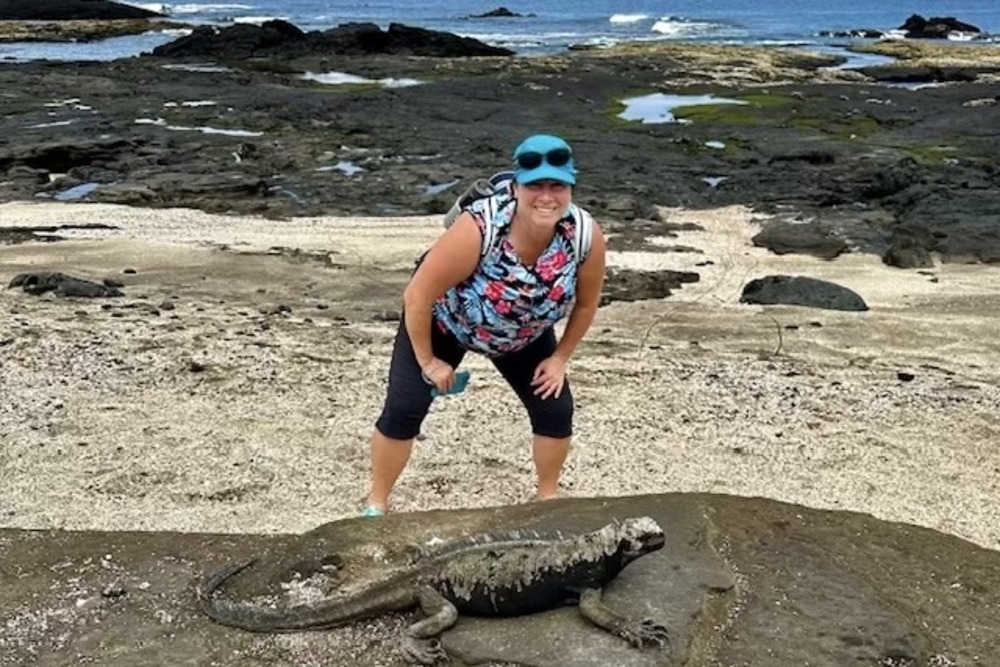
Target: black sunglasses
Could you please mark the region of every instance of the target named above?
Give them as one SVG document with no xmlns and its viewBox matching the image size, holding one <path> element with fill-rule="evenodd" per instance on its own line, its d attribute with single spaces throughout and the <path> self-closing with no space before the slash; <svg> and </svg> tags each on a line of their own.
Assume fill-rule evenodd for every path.
<svg viewBox="0 0 1000 667">
<path fill-rule="evenodd" d="M 515 162 L 518 167 L 525 170 L 530 170 L 538 168 L 545 161 L 550 165 L 556 167 L 561 167 L 567 165 L 572 158 L 572 153 L 570 149 L 566 148 L 557 148 L 544 153 L 533 151 L 526 152 L 516 156 Z"/>
</svg>

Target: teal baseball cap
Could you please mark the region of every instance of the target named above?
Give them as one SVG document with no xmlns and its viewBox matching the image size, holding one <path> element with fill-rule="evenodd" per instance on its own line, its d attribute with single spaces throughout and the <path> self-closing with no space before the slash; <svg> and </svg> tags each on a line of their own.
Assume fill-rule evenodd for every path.
<svg viewBox="0 0 1000 667">
<path fill-rule="evenodd" d="M 519 184 L 526 184 L 544 180 L 556 181 L 571 185 L 576 185 L 576 171 L 571 147 L 565 140 L 557 136 L 548 134 L 535 134 L 525 139 L 513 152 L 514 179 Z"/>
</svg>

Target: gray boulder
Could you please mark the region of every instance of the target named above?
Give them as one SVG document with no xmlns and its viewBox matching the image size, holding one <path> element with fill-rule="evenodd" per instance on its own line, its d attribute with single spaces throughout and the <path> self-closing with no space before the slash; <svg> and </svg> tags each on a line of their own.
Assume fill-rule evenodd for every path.
<svg viewBox="0 0 1000 667">
<path fill-rule="evenodd" d="M 848 245 L 844 239 L 817 223 L 792 223 L 783 221 L 769 224 L 751 239 L 756 247 L 764 247 L 779 255 L 794 253 L 806 254 L 825 259 L 832 259 L 847 251 Z"/>
<path fill-rule="evenodd" d="M 853 311 L 865 311 L 869 308 L 860 295 L 849 289 L 831 282 L 802 276 L 773 275 L 753 280 L 746 284 L 740 298 L 740 303 L 772 305 L 776 304 L 795 305 L 834 310 Z"/>
<path fill-rule="evenodd" d="M 17 274 L 8 285 L 8 289 L 17 287 L 21 287 L 24 292 L 36 295 L 52 292 L 57 296 L 68 297 L 98 298 L 105 297 L 122 297 L 124 293 L 112 286 L 74 277 L 58 272 L 34 272 Z"/>
</svg>

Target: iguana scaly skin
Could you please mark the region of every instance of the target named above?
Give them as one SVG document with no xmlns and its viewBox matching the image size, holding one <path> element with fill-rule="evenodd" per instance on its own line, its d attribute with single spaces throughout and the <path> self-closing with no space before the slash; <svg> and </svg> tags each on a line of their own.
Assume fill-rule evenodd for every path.
<svg viewBox="0 0 1000 667">
<path fill-rule="evenodd" d="M 408 570 L 349 595 L 338 596 L 316 603 L 278 609 L 224 600 L 215 595 L 227 580 L 252 565 L 254 561 L 231 565 L 205 577 L 197 590 L 204 612 L 219 623 L 257 632 L 275 632 L 327 628 L 418 606 L 423 610 L 425 618 L 409 626 L 401 648 L 409 660 L 429 665 L 448 658 L 434 637 L 454 624 L 460 613 L 478 616 L 512 616 L 532 613 L 577 603 L 584 618 L 638 647 L 667 643 L 667 629 L 649 620 L 633 621 L 612 611 L 601 600 L 603 587 L 635 559 L 664 547 L 664 532 L 651 517 L 639 517 L 609 524 L 596 531 L 572 537 L 531 532 L 502 533 L 465 538 L 417 558 Z"/>
</svg>

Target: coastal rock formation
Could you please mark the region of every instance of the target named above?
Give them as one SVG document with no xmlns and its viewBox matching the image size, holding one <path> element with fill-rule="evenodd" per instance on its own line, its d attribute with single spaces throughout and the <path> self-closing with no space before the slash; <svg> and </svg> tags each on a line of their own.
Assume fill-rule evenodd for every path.
<svg viewBox="0 0 1000 667">
<path fill-rule="evenodd" d="M 818 223 L 808 224 L 785 222 L 775 222 L 765 226 L 763 230 L 753 237 L 752 242 L 759 247 L 764 247 L 779 255 L 793 253 L 806 254 L 825 259 L 833 259 L 848 249 L 846 241 L 824 225 Z"/>
<path fill-rule="evenodd" d="M 20 287 L 27 293 L 37 295 L 51 292 L 57 296 L 93 298 L 106 297 L 119 297 L 125 295 L 115 286 L 107 284 L 107 281 L 103 284 L 71 276 L 58 272 L 35 272 L 16 275 L 9 284 L 8 288 Z"/>
<path fill-rule="evenodd" d="M 182 24 L 142 18 L 141 19 L 30 21 L 0 21 L 0 43 L 7 42 L 90 42 L 118 36 L 140 34 L 153 30 L 176 29 L 187 28 Z"/>
<path fill-rule="evenodd" d="M 163 15 L 140 7 L 103 0 L 0 0 L 0 21 L 58 21 L 81 20 L 98 20 L 145 19 L 162 17 Z"/>
<path fill-rule="evenodd" d="M 828 281 L 802 276 L 774 275 L 752 280 L 744 286 L 740 299 L 740 303 L 769 305 L 778 304 L 795 305 L 834 310 L 851 311 L 865 311 L 869 309 L 862 297 L 852 290 Z"/>
<path fill-rule="evenodd" d="M 932 17 L 927 19 L 920 15 L 914 13 L 897 29 L 904 31 L 904 37 L 912 39 L 947 39 L 953 36 L 982 36 L 982 30 L 976 26 L 960 21 L 953 17 Z M 884 39 L 887 35 L 886 31 L 870 28 L 858 28 L 848 30 L 820 31 L 820 36 L 827 37 L 874 40 Z"/>
<path fill-rule="evenodd" d="M 523 15 L 512 11 L 504 6 L 502 6 L 484 13 L 471 15 L 470 18 L 501 18 L 522 17 Z"/>
<path fill-rule="evenodd" d="M 305 32 L 290 23 L 273 19 L 260 25 L 239 24 L 223 28 L 212 26 L 200 26 L 188 35 L 154 49 L 152 55 L 158 57 L 211 57 L 225 60 L 255 57 L 269 57 L 277 59 L 289 59 L 317 55 L 364 55 L 383 54 L 437 57 L 501 56 L 512 55 L 512 51 L 488 45 L 474 39 L 447 33 L 393 23 L 384 31 L 374 23 L 349 23 L 324 31 Z"/>
<path fill-rule="evenodd" d="M 894 224 L 923 225 L 928 231 L 926 250 L 945 262 L 1000 262 L 1000 191 L 995 157 L 1000 149 L 999 50 L 990 46 L 904 40 L 865 47 L 897 59 L 892 68 L 869 68 L 860 73 L 816 69 L 830 63 L 799 51 L 707 45 L 642 45 L 535 58 L 414 58 L 402 55 L 325 53 L 376 48 L 398 30 L 361 26 L 334 49 L 290 24 L 277 22 L 258 27 L 201 28 L 202 43 L 179 40 L 157 52 L 189 54 L 190 63 L 142 56 L 109 63 L 28 63 L 0 66 L 6 113 L 0 120 L 0 197 L 7 199 L 53 198 L 77 184 L 99 184 L 87 201 L 198 208 L 209 211 L 284 216 L 336 214 L 399 215 L 443 212 L 474 179 L 502 168 L 526 127 L 559 127 L 581 145 L 579 199 L 622 244 L 663 248 L 646 240 L 666 233 L 646 224 L 656 206 L 695 208 L 743 204 L 799 224 L 767 223 L 755 242 L 776 252 L 804 253 L 831 259 L 849 248 L 883 257 L 891 245 Z M 688 107 L 690 125 L 609 121 L 607 111 L 636 90 L 662 88 L 666 80 L 673 94 L 702 91 L 709 80 L 719 95 L 738 99 L 745 104 Z M 366 82 L 359 87 L 318 84 L 304 73 L 348 73 Z M 924 90 L 877 85 L 883 71 L 885 80 L 968 81 Z M 381 81 L 418 80 L 423 84 L 396 88 Z"/>
<path fill-rule="evenodd" d="M 972 34 L 977 35 L 982 33 L 981 29 L 973 25 L 962 22 L 953 17 L 932 17 L 927 19 L 920 15 L 914 14 L 909 17 L 899 29 L 905 31 L 906 38 L 919 39 L 947 39 L 954 34 Z"/>
<path fill-rule="evenodd" d="M 372 581 L 400 568 L 417 545 L 490 530 L 587 531 L 608 521 L 641 512 L 667 528 L 666 547 L 631 564 L 606 589 L 605 600 L 616 607 L 638 609 L 669 628 L 670 650 L 636 649 L 580 620 L 574 608 L 503 619 L 465 618 L 442 636 L 442 645 L 458 666 L 497 662 L 552 667 L 667 667 L 723 664 L 840 666 L 845 665 L 966 665 L 997 654 L 1000 554 L 934 531 L 849 512 L 826 512 L 764 499 L 692 494 L 660 495 L 569 500 L 488 509 L 394 514 L 380 520 L 350 519 L 330 523 L 300 535 L 209 534 L 199 533 L 31 531 L 0 529 L 0 556 L 11 575 L 1 593 L 0 620 L 6 619 L 7 657 L 19 665 L 69 653 L 79 661 L 115 667 L 145 663 L 149 656 L 171 655 L 198 664 L 218 661 L 219 656 L 250 654 L 260 663 L 337 664 L 363 664 L 397 664 L 390 642 L 371 640 L 372 631 L 386 637 L 399 622 L 384 618 L 348 629 L 311 632 L 295 644 L 218 625 L 201 614 L 191 590 L 192 580 L 224 563 L 264 555 L 260 564 L 232 585 L 232 594 L 246 600 L 261 595 L 281 605 L 331 596 L 347 582 Z"/>
<path fill-rule="evenodd" d="M 925 226 L 917 225 L 899 225 L 893 230 L 890 242 L 890 246 L 883 256 L 883 261 L 888 265 L 900 268 L 926 268 L 933 267 L 934 263 L 929 250 L 935 246 L 933 238 Z"/>
</svg>

